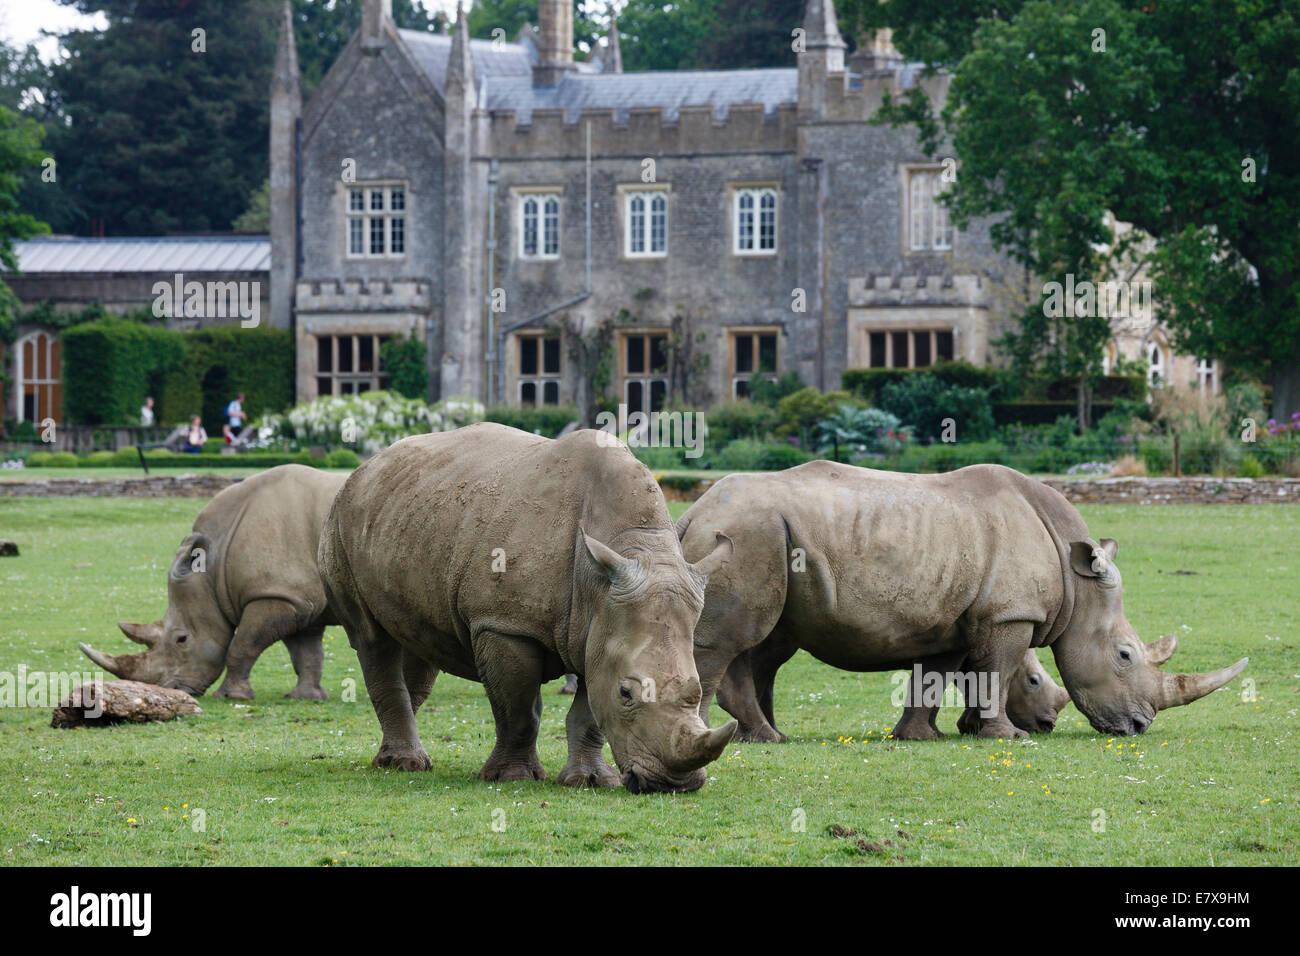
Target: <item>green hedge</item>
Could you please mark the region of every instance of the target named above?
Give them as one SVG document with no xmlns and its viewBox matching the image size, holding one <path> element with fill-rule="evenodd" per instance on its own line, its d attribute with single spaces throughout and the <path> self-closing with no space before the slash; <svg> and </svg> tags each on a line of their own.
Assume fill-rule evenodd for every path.
<svg viewBox="0 0 1300 956">
<path fill-rule="evenodd" d="M 182 363 L 185 353 L 182 333 L 110 316 L 70 328 L 61 335 L 64 390 L 64 411 L 68 421 L 79 424 L 111 424 L 138 423 L 140 410 L 147 395 L 156 392 L 163 372 Z"/>
<path fill-rule="evenodd" d="M 1127 399 L 1131 401 L 1146 401 L 1148 394 L 1147 377 L 1139 375 L 1109 375 L 1099 378 L 1093 389 L 1094 401 L 1112 402 L 1118 399 Z M 1048 383 L 1045 394 L 1048 401 L 1074 401 L 1077 388 L 1077 378 L 1061 378 Z"/>
<path fill-rule="evenodd" d="M 1001 376 L 998 370 L 978 366 L 963 361 L 939 362 L 929 367 L 910 369 L 850 369 L 842 373 L 841 382 L 843 389 L 874 405 L 878 404 L 881 390 L 888 384 L 905 380 L 918 375 L 931 375 L 946 385 L 954 385 L 966 388 L 980 388 L 991 392 L 999 386 Z"/>
<path fill-rule="evenodd" d="M 994 419 L 997 425 L 1023 424 L 1030 425 L 1051 425 L 1061 416 L 1077 417 L 1077 402 L 1072 401 L 1019 401 L 994 403 L 993 408 Z M 1094 401 L 1092 407 L 1092 421 L 1088 424 L 1093 425 L 1113 409 L 1114 403 Z"/>
<path fill-rule="evenodd" d="M 578 411 L 574 405 L 544 406 L 537 407 L 524 407 L 498 406 L 487 409 L 483 420 L 499 423 L 530 432 L 535 432 L 550 438 L 555 438 L 566 425 L 578 419 Z"/>
<path fill-rule="evenodd" d="M 156 420 L 161 424 L 176 424 L 200 413 L 210 434 L 219 437 L 225 405 L 239 392 L 245 392 L 244 408 L 250 418 L 286 407 L 292 402 L 294 369 L 292 341 L 288 331 L 263 327 L 248 329 L 233 325 L 183 332 L 111 316 L 69 328 L 62 336 L 64 371 L 64 409 L 69 422 L 79 424 L 137 424 L 145 396 L 154 395 Z"/>
</svg>

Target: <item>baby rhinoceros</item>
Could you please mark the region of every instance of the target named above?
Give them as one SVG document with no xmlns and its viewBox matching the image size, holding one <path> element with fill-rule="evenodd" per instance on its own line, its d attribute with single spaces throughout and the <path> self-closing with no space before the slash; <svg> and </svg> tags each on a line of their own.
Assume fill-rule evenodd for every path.
<svg viewBox="0 0 1300 956">
<path fill-rule="evenodd" d="M 693 631 L 703 606 L 707 577 L 730 558 L 731 542 L 720 534 L 693 566 L 685 561 L 663 496 L 649 470 L 606 434 L 584 429 L 554 441 L 488 422 L 450 432 L 402 439 L 358 468 L 337 496 L 322 534 L 318 562 L 331 607 L 355 648 L 383 736 L 374 766 L 424 771 L 431 763 L 417 735 L 415 712 L 440 670 L 483 684 L 493 712 L 497 741 L 480 774 L 486 780 L 544 780 L 536 746 L 542 708 L 541 685 L 568 672 L 579 676 L 566 723 L 569 755 L 558 779 L 564 785 L 618 785 L 620 777 L 601 756 L 607 736 L 624 785 L 633 792 L 697 790 L 706 780 L 704 766 L 721 755 L 737 724 L 711 730 L 700 717 L 701 689 L 692 654 Z"/>
<path fill-rule="evenodd" d="M 286 697 L 324 700 L 328 694 L 320 687 L 323 659 L 322 635 L 325 625 L 332 624 L 315 561 L 320 531 L 334 497 L 347 476 L 292 464 L 269 469 L 222 490 L 202 509 L 173 559 L 167 578 L 168 607 L 163 620 L 148 624 L 119 623 L 122 632 L 148 649 L 133 655 L 111 655 L 81 644 L 80 649 L 98 665 L 119 677 L 180 689 L 198 697 L 226 670 L 226 677 L 216 696 L 251 700 L 250 671 L 260 654 L 277 641 L 284 640 L 299 681 Z"/>
<path fill-rule="evenodd" d="M 1011 678 L 1030 648 L 1050 646 L 1070 699 L 1099 732 L 1114 734 L 1143 733 L 1159 710 L 1190 703 L 1233 680 L 1247 660 L 1207 675 L 1169 674 L 1158 670 L 1158 654 L 1139 641 L 1124 613 L 1116 541 L 1094 541 L 1080 515 L 1060 493 L 1007 467 L 978 465 L 939 475 L 898 474 L 818 461 L 777 473 L 729 475 L 708 490 L 678 523 L 687 559 L 707 549 L 710 528 L 726 527 L 736 549 L 735 559 L 711 579 L 696 636 L 696 659 L 706 707 L 732 663 L 745 651 L 774 639 L 780 663 L 800 648 L 832 666 L 858 671 L 903 670 L 919 662 L 925 674 L 947 675 L 959 667 L 982 678 L 978 734 L 988 737 L 1025 737 L 1007 712 Z M 902 736 L 933 736 L 930 715 L 915 707 L 901 724 Z"/>
</svg>

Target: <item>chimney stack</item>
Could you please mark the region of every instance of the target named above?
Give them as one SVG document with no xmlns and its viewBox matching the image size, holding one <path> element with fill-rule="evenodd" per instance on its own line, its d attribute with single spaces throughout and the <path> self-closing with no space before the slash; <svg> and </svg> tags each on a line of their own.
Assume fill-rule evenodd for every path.
<svg viewBox="0 0 1300 956">
<path fill-rule="evenodd" d="M 392 11 L 392 0 L 363 0 L 362 9 L 361 36 L 363 49 L 374 49 L 382 47 L 384 41 L 383 36 L 386 22 L 391 21 Z"/>
<path fill-rule="evenodd" d="M 533 82 L 535 86 L 555 86 L 564 74 L 575 69 L 573 58 L 574 33 L 572 0 L 539 0 L 538 62 L 533 68 Z"/>
</svg>

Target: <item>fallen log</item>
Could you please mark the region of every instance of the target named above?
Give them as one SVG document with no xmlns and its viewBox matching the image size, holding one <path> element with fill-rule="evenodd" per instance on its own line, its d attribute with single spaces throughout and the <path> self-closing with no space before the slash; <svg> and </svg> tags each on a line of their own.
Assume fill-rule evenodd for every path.
<svg viewBox="0 0 1300 956">
<path fill-rule="evenodd" d="M 136 681 L 90 681 L 74 689 L 54 709 L 51 728 L 67 728 L 85 726 L 107 726 L 122 723 L 136 723 L 171 720 L 184 715 L 202 714 L 202 710 L 191 696 L 182 691 Z"/>
</svg>

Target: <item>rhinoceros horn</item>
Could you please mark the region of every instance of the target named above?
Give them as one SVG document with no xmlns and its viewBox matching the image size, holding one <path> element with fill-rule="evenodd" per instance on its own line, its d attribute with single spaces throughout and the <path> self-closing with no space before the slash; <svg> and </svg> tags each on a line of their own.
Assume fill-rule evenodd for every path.
<svg viewBox="0 0 1300 956">
<path fill-rule="evenodd" d="M 1160 699 L 1157 706 L 1162 709 L 1189 704 L 1223 686 L 1233 679 L 1245 668 L 1249 659 L 1243 658 L 1231 666 L 1206 674 L 1161 674 Z"/>
<path fill-rule="evenodd" d="M 726 724 L 713 730 L 706 728 L 694 734 L 683 733 L 678 736 L 678 745 L 674 750 L 674 769 L 685 771 L 698 769 L 718 759 L 738 728 L 737 720 L 732 720 Z"/>
<path fill-rule="evenodd" d="M 118 622 L 119 629 L 130 639 L 151 648 L 162 638 L 162 626 L 160 621 L 152 624 L 144 624 L 125 622 Z"/>
<path fill-rule="evenodd" d="M 133 679 L 139 671 L 139 666 L 146 652 L 132 655 L 111 655 L 98 651 L 84 643 L 79 643 L 78 647 L 84 654 L 100 667 L 119 677 L 127 679 Z"/>
<path fill-rule="evenodd" d="M 1173 634 L 1168 634 L 1161 638 L 1145 644 L 1145 654 L 1149 663 L 1158 666 L 1168 661 L 1178 647 L 1178 638 Z"/>
</svg>

